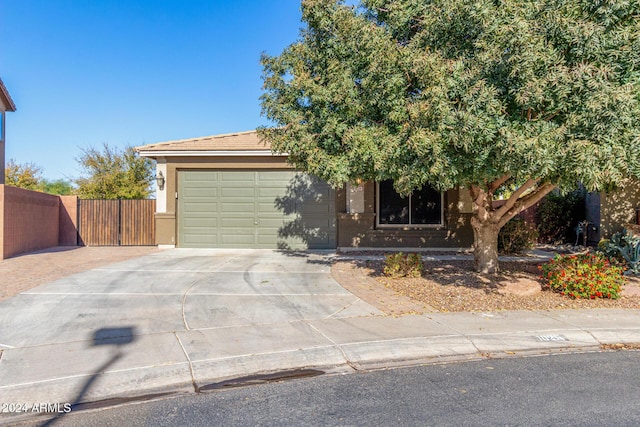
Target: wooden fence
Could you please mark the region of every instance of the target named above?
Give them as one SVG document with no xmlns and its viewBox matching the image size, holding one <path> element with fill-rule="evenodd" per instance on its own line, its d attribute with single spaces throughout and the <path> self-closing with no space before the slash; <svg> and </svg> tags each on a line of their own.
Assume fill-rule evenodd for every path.
<svg viewBox="0 0 640 427">
<path fill-rule="evenodd" d="M 78 203 L 78 244 L 86 246 L 126 246 L 155 245 L 155 223 L 154 219 L 155 207 L 155 200 L 103 200 L 81 199 Z"/>
</svg>

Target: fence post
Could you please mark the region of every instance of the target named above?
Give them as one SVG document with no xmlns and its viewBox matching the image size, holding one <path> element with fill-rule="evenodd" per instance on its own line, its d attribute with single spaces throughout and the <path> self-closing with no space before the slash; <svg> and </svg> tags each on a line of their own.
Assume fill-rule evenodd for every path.
<svg viewBox="0 0 640 427">
<path fill-rule="evenodd" d="M 84 244 L 81 240 L 80 229 L 81 231 L 81 212 L 80 214 L 81 207 L 81 200 L 78 196 L 77 202 L 76 217 L 76 246 L 84 246 Z"/>
<path fill-rule="evenodd" d="M 118 199 L 118 233 L 117 242 L 118 246 L 121 246 L 122 244 L 122 199 Z"/>
</svg>

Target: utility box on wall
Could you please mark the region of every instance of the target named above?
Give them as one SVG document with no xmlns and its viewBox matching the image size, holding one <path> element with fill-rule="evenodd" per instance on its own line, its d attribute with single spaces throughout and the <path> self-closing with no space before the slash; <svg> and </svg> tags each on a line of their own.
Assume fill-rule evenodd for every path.
<svg viewBox="0 0 640 427">
<path fill-rule="evenodd" d="M 354 214 L 357 213 L 365 213 L 364 185 L 362 183 L 358 184 L 351 184 L 347 184 L 347 189 L 348 213 Z"/>
</svg>

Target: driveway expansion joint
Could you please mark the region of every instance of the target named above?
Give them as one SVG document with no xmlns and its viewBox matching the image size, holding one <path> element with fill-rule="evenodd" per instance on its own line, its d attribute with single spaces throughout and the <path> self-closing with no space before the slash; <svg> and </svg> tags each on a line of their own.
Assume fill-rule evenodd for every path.
<svg viewBox="0 0 640 427">
<path fill-rule="evenodd" d="M 345 361 L 345 363 L 355 371 L 359 370 L 353 362 L 351 361 L 342 347 L 332 339 L 316 327 L 308 322 L 305 322 L 308 326 L 314 330 L 331 343 L 335 348 L 339 350 L 343 357 Z"/>
<path fill-rule="evenodd" d="M 174 335 L 187 360 L 189 366 L 189 370 L 190 372 L 192 385 L 196 393 L 200 391 L 199 390 L 196 382 L 195 375 L 193 367 L 193 364 L 189 356 L 189 355 L 176 332 L 174 332 Z"/>
</svg>

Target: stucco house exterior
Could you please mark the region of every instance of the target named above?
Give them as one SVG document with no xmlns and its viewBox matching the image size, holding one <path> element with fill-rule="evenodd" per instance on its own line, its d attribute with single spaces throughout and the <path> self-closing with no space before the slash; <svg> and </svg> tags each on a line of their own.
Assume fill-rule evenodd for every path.
<svg viewBox="0 0 640 427">
<path fill-rule="evenodd" d="M 0 184 L 5 184 L 5 112 L 16 112 L 16 107 L 5 86 L 0 78 Z"/>
<path fill-rule="evenodd" d="M 587 193 L 586 200 L 586 219 L 597 227 L 589 234 L 589 240 L 596 244 L 601 238 L 608 238 L 615 233 L 625 228 L 629 229 L 640 235 L 640 227 L 638 227 L 638 209 L 640 209 L 640 182 L 636 180 L 630 179 L 619 183 L 617 189 L 609 193 L 604 192 L 594 193 Z"/>
<path fill-rule="evenodd" d="M 293 249 L 361 249 L 398 248 L 415 249 L 426 248 L 442 250 L 471 247 L 473 234 L 470 224 L 471 202 L 467 192 L 456 189 L 441 193 L 426 187 L 403 199 L 394 190 L 391 182 L 362 182 L 335 189 L 316 178 L 295 170 L 287 162 L 286 155 L 272 153 L 268 142 L 261 140 L 255 130 L 235 133 L 149 144 L 135 148 L 141 156 L 157 160 L 157 177 L 162 177 L 157 190 L 156 235 L 157 244 L 162 247 L 250 248 Z"/>
</svg>

